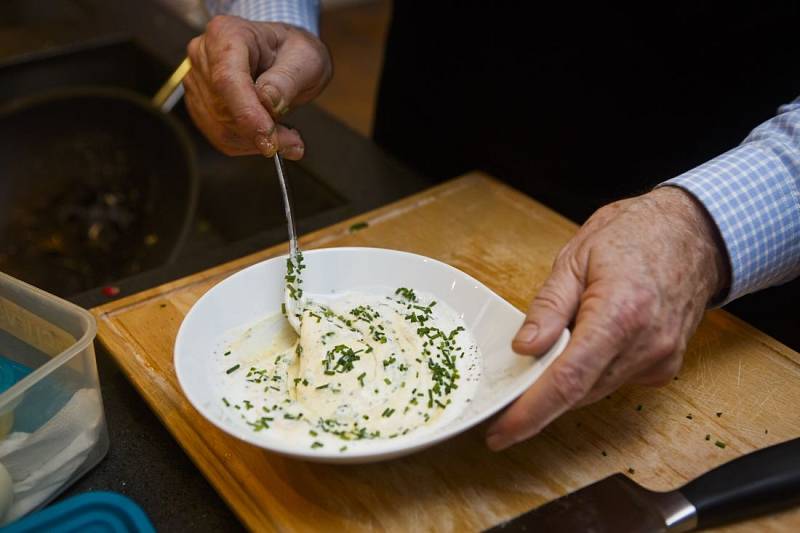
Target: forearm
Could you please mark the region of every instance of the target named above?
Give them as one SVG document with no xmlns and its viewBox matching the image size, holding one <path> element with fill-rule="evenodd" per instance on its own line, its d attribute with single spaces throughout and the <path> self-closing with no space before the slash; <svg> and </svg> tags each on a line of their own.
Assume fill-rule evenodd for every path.
<svg viewBox="0 0 800 533">
<path fill-rule="evenodd" d="M 719 230 L 728 257 L 731 275 L 730 290 L 720 298 L 723 303 L 757 290 L 788 281 L 800 274 L 800 99 L 780 109 L 779 115 L 755 129 L 740 146 L 684 174 L 662 184 L 679 187 L 691 193 L 705 208 Z"/>
</svg>

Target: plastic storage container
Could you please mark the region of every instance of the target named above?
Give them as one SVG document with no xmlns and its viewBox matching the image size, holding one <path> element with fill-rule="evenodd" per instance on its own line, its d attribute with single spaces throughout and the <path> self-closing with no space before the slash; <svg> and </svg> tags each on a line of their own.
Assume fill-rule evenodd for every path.
<svg viewBox="0 0 800 533">
<path fill-rule="evenodd" d="M 6 524 L 46 504 L 103 458 L 108 451 L 108 438 L 96 366 L 93 342 L 96 332 L 96 321 L 87 311 L 0 272 L 0 525 Z"/>
</svg>

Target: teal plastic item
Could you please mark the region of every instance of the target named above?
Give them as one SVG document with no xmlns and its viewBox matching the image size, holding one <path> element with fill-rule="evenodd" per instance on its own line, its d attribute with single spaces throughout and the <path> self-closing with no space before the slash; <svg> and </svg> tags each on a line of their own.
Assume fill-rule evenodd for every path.
<svg viewBox="0 0 800 533">
<path fill-rule="evenodd" d="M 0 393 L 4 392 L 26 376 L 31 372 L 30 368 L 0 355 Z"/>
<path fill-rule="evenodd" d="M 31 514 L 2 528 L 2 533 L 79 533 L 155 533 L 154 527 L 142 509 L 132 500 L 120 494 L 111 492 L 90 492 L 73 497 Z"/>
</svg>

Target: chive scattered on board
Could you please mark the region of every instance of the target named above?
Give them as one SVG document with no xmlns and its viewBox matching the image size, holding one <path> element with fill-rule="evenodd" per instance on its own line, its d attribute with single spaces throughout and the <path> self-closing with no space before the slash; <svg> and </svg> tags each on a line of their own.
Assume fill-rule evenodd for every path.
<svg viewBox="0 0 800 533">
<path fill-rule="evenodd" d="M 230 374 L 234 372 L 238 369 L 240 368 L 240 364 L 237 364 L 233 366 L 226 370 L 226 374 Z"/>
<path fill-rule="evenodd" d="M 369 223 L 365 221 L 361 221 L 361 222 L 354 223 L 354 224 L 350 226 L 349 231 L 352 233 L 359 231 L 368 227 Z"/>
</svg>

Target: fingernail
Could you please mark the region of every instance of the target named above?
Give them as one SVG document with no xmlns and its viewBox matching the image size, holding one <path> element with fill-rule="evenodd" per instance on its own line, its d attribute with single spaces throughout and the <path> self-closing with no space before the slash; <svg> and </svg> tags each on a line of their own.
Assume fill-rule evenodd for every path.
<svg viewBox="0 0 800 533">
<path fill-rule="evenodd" d="M 282 97 L 280 93 L 277 88 L 271 85 L 265 85 L 262 90 L 270 102 L 274 110 L 278 110 L 281 105 Z"/>
<path fill-rule="evenodd" d="M 276 150 L 275 146 L 268 137 L 261 135 L 257 135 L 254 140 L 254 143 L 260 152 L 266 157 L 271 157 L 275 155 Z"/>
<path fill-rule="evenodd" d="M 501 451 L 507 448 L 513 444 L 513 442 L 499 433 L 488 434 L 486 441 L 488 446 L 490 450 L 495 451 Z"/>
<path fill-rule="evenodd" d="M 280 115 L 285 115 L 289 110 L 289 106 L 284 100 L 278 89 L 270 85 L 265 85 L 262 90 L 271 104 L 272 110 Z"/>
<path fill-rule="evenodd" d="M 303 157 L 304 151 L 304 146 L 300 145 L 295 145 L 291 146 L 285 147 L 280 150 L 281 155 L 289 159 L 299 159 Z"/>
<path fill-rule="evenodd" d="M 538 325 L 531 323 L 527 323 L 521 327 L 515 338 L 516 341 L 527 344 L 534 341 L 538 333 Z"/>
</svg>

